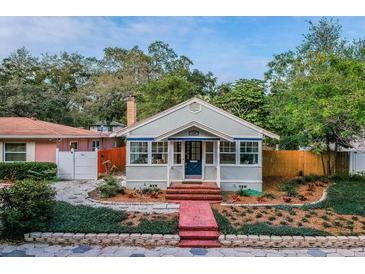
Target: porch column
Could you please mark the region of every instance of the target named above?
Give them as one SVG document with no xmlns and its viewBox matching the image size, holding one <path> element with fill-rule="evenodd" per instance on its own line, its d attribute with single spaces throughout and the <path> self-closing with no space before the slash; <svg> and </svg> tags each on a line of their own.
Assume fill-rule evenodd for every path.
<svg viewBox="0 0 365 274">
<path fill-rule="evenodd" d="M 217 175 L 216 173 L 217 177 L 216 182 L 218 187 L 220 187 L 220 178 L 221 180 L 220 171 L 220 140 L 218 140 L 217 143 Z"/>
<path fill-rule="evenodd" d="M 170 175 L 171 164 L 173 160 L 172 154 L 173 150 L 173 145 L 172 141 L 169 140 L 168 143 L 168 150 L 167 167 L 167 187 L 169 187 L 171 182 Z"/>
</svg>

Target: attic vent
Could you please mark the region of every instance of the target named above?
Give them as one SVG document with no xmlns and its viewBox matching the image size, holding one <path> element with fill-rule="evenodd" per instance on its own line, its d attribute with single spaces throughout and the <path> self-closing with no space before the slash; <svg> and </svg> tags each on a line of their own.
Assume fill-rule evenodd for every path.
<svg viewBox="0 0 365 274">
<path fill-rule="evenodd" d="M 189 110 L 194 113 L 201 111 L 201 105 L 199 103 L 193 102 L 195 103 L 191 103 L 189 106 Z"/>
</svg>

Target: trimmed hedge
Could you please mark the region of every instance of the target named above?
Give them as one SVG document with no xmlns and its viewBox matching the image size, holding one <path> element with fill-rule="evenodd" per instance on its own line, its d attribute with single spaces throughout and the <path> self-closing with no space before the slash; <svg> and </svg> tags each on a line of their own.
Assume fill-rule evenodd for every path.
<svg viewBox="0 0 365 274">
<path fill-rule="evenodd" d="M 0 180 L 8 179 L 25 180 L 23 179 L 46 180 L 52 180 L 56 177 L 57 173 L 57 166 L 55 163 L 43 162 L 15 162 L 13 163 L 0 163 Z"/>
<path fill-rule="evenodd" d="M 42 181 L 25 180 L 21 181 L 17 181 L 9 188 L 4 188 L 0 189 L 0 218 L 4 227 L 4 234 L 8 236 L 15 236 L 20 235 L 26 232 L 36 231 L 46 226 L 53 214 L 53 210 L 55 205 L 54 196 L 55 198 L 55 192 L 48 182 Z"/>
<path fill-rule="evenodd" d="M 40 231 L 45 232 L 59 232 L 82 233 L 138 233 L 161 234 L 176 234 L 178 225 L 177 219 L 169 221 L 163 220 L 151 220 L 143 219 L 138 226 L 127 225 L 123 225 L 120 223 L 128 218 L 127 212 L 122 211 L 118 211 L 108 208 L 95 208 L 81 205 L 75 206 L 65 202 L 57 202 L 53 216 L 49 223 L 44 227 L 42 227 Z"/>
<path fill-rule="evenodd" d="M 287 225 L 276 226 L 272 226 L 265 223 L 246 224 L 239 228 L 234 228 L 226 217 L 221 214 L 216 210 L 213 210 L 215 218 L 218 224 L 220 232 L 224 234 L 247 235 L 263 235 L 286 236 L 326 236 L 331 234 L 318 230 L 310 228 L 301 227 L 301 228 L 287 226 Z"/>
</svg>

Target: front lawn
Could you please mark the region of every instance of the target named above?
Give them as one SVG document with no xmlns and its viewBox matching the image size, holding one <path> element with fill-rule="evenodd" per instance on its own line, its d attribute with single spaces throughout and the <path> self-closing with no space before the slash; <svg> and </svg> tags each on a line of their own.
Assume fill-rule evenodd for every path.
<svg viewBox="0 0 365 274">
<path fill-rule="evenodd" d="M 76 206 L 63 202 L 57 202 L 57 203 L 54 215 L 51 221 L 46 227 L 41 229 L 42 232 L 59 232 L 82 233 L 138 233 L 161 234 L 176 234 L 177 230 L 178 218 L 177 214 L 127 214 L 126 212 L 118 211 L 106 208 L 96 208 L 85 206 Z"/>
</svg>

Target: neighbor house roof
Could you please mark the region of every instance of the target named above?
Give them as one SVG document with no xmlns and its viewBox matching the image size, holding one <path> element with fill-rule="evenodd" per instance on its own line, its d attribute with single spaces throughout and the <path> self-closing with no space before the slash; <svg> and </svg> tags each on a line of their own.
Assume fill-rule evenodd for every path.
<svg viewBox="0 0 365 274">
<path fill-rule="evenodd" d="M 95 123 L 92 125 L 97 126 L 119 126 L 123 127 L 126 126 L 121 123 L 114 121 L 113 121 L 109 123 L 105 121 L 99 121 Z"/>
<path fill-rule="evenodd" d="M 190 104 L 196 102 L 210 109 L 214 110 L 231 119 L 236 121 L 241 124 L 258 132 L 264 135 L 274 139 L 280 139 L 280 136 L 255 125 L 232 114 L 205 101 L 196 97 L 194 97 L 166 110 L 161 112 L 146 119 L 138 122 L 131 126 L 122 129 L 112 134 L 112 136 L 121 136 L 125 135 L 129 132 L 149 123 L 161 118 Z"/>
<path fill-rule="evenodd" d="M 109 134 L 101 133 L 88 130 L 82 128 L 78 128 L 49 122 L 47 122 L 32 118 L 20 117 L 0 117 L 0 138 L 94 138 L 109 137 Z"/>
</svg>

